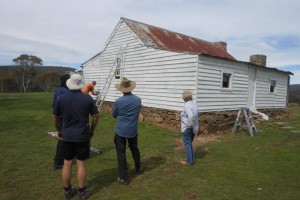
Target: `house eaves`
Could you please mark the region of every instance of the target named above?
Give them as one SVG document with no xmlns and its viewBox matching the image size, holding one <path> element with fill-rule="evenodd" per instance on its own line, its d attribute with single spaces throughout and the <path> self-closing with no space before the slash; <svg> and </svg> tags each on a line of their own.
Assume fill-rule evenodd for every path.
<svg viewBox="0 0 300 200">
<path fill-rule="evenodd" d="M 288 71 L 278 70 L 280 69 L 274 68 L 263 66 L 257 65 L 253 63 L 249 62 L 234 60 L 231 61 L 234 62 L 244 64 L 250 65 L 254 67 L 261 68 L 259 69 L 264 69 L 268 70 L 275 71 L 282 73 L 284 73 L 290 75 L 295 75 L 292 72 Z M 202 54 L 202 56 L 205 56 L 218 58 L 219 57 L 208 55 Z M 229 59 L 223 58 L 220 59 L 227 60 Z"/>
<path fill-rule="evenodd" d="M 88 60 L 81 64 L 81 66 L 82 66 L 88 62 L 94 59 L 102 53 L 103 52 L 100 52 L 98 53 Z"/>
<path fill-rule="evenodd" d="M 276 68 L 267 67 L 254 64 L 250 62 L 247 62 L 239 61 L 237 62 L 246 63 L 253 66 L 263 69 L 272 70 L 270 71 L 275 71 L 288 74 L 291 75 L 295 75 L 292 73 L 293 72 L 280 70 Z"/>
</svg>

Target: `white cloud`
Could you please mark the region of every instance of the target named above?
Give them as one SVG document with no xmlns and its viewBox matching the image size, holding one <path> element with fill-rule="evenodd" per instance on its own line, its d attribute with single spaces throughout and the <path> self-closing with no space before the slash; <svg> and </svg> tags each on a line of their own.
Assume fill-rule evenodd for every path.
<svg viewBox="0 0 300 200">
<path fill-rule="evenodd" d="M 299 70 L 293 71 L 294 76 L 291 76 L 290 83 L 291 84 L 300 84 L 300 80 L 299 82 L 300 78 L 300 68 Z"/>
<path fill-rule="evenodd" d="M 290 78 L 290 84 L 300 84 L 300 65 L 296 66 L 282 66 L 277 68 L 284 71 L 289 71 L 293 73 L 295 75 L 291 75 Z"/>
</svg>

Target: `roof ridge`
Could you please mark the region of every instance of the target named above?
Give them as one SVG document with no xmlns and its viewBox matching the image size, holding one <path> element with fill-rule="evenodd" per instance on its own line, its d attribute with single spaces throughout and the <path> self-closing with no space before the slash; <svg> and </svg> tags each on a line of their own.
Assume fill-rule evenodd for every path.
<svg viewBox="0 0 300 200">
<path fill-rule="evenodd" d="M 216 57 L 225 58 L 232 60 L 237 60 L 229 53 L 228 53 L 226 49 L 227 43 L 223 41 L 212 42 L 201 39 L 191 36 L 180 33 L 163 28 L 141 22 L 121 17 L 121 19 L 135 34 L 146 46 L 154 48 L 158 48 L 164 50 L 172 51 L 177 52 L 197 54 L 203 54 L 212 56 Z M 224 49 L 223 47 L 217 44 L 222 42 L 226 44 Z"/>
<path fill-rule="evenodd" d="M 182 35 L 186 37 L 192 38 L 196 40 L 203 41 L 201 42 L 206 42 L 212 44 L 217 42 L 212 42 L 198 38 L 197 38 L 193 36 L 188 35 L 181 33 L 173 31 L 163 28 L 149 24 L 142 22 L 141 22 L 134 20 L 122 17 L 121 18 L 122 20 L 126 22 L 126 21 L 130 21 L 132 22 L 141 24 L 152 27 L 162 30 L 166 31 L 180 35 Z M 221 41 L 216 41 L 219 42 Z"/>
</svg>

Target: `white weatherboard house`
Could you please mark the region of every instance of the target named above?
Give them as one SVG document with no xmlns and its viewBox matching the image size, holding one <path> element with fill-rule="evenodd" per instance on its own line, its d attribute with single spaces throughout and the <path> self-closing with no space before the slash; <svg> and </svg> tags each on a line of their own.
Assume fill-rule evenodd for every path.
<svg viewBox="0 0 300 200">
<path fill-rule="evenodd" d="M 191 90 L 200 112 L 230 111 L 239 109 L 243 107 L 252 107 L 257 109 L 276 108 L 285 108 L 287 104 L 287 96 L 289 81 L 289 77 L 292 73 L 266 67 L 266 57 L 262 55 L 254 55 L 250 57 L 250 62 L 244 62 L 238 61 L 226 51 L 227 44 L 223 42 L 209 42 L 132 20 L 121 18 L 119 22 L 111 34 L 101 52 L 82 64 L 83 73 L 86 82 L 97 81 L 96 89 L 101 90 L 112 67 L 118 64 L 115 76 L 112 80 L 111 85 L 106 95 L 105 101 L 113 102 L 122 95 L 114 86 L 123 77 L 136 81 L 137 85 L 133 93 L 141 97 L 143 106 L 147 108 L 152 108 L 178 112 L 183 108 L 182 90 Z M 124 52 L 118 53 L 120 49 Z"/>
</svg>

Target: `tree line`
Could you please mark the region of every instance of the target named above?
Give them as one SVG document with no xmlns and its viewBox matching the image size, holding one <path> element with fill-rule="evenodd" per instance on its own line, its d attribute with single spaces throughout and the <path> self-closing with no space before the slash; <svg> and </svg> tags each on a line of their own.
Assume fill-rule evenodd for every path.
<svg viewBox="0 0 300 200">
<path fill-rule="evenodd" d="M 13 92 L 25 93 L 28 92 L 49 92 L 54 91 L 56 87 L 60 86 L 60 76 L 66 73 L 69 73 L 75 70 L 74 68 L 64 67 L 47 67 L 43 66 L 43 62 L 41 58 L 33 55 L 22 54 L 11 61 L 15 64 L 11 66 L 4 66 L 0 67 L 0 92 L 4 93 Z"/>
<path fill-rule="evenodd" d="M 293 84 L 295 85 L 290 85 L 289 92 L 289 103 L 296 103 L 300 104 L 300 84 Z"/>
</svg>

